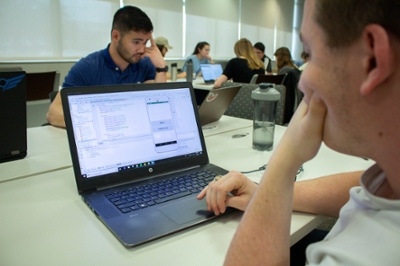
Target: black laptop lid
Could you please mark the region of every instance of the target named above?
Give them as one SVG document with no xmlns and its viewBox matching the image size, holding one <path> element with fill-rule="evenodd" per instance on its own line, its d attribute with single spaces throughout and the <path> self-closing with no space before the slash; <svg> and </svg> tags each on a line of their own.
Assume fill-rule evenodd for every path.
<svg viewBox="0 0 400 266">
<path fill-rule="evenodd" d="M 0 72 L 0 122 L 1 126 L 0 135 L 0 162 L 4 162 L 24 158 L 27 153 L 27 137 L 26 104 L 26 73 L 23 71 L 12 71 L 10 72 Z"/>
<path fill-rule="evenodd" d="M 208 157 L 200 124 L 191 83 L 160 83 L 66 88 L 61 91 L 61 95 L 74 170 L 79 192 L 118 184 L 142 179 L 208 163 Z"/>
</svg>

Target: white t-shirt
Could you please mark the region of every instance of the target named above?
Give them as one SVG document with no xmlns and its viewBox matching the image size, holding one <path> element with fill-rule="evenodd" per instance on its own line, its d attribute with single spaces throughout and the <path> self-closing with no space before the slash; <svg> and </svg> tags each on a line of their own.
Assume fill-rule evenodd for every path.
<svg viewBox="0 0 400 266">
<path fill-rule="evenodd" d="M 379 197 L 373 195 L 386 178 L 385 174 L 381 170 L 378 165 L 374 165 L 365 172 L 361 178 L 361 187 L 355 187 L 350 190 L 350 198 L 348 203 L 341 209 L 338 221 L 323 241 L 311 245 L 307 248 L 306 252 L 309 265 L 386 265 L 400 265 L 400 200 L 390 200 Z"/>
</svg>

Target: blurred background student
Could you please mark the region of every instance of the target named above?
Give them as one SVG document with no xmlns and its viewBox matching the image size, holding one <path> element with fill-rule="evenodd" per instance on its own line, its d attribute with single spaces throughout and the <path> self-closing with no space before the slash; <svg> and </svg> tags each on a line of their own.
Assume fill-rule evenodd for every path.
<svg viewBox="0 0 400 266">
<path fill-rule="evenodd" d="M 169 49 L 173 49 L 173 47 L 171 46 L 166 38 L 162 36 L 159 36 L 154 39 L 155 42 L 163 57 L 165 57 L 165 56 Z M 177 73 L 177 78 L 185 78 L 186 74 L 184 73 L 179 73 L 178 75 Z M 171 79 L 171 75 L 170 71 L 166 73 L 166 79 Z"/>
<path fill-rule="evenodd" d="M 209 54 L 210 52 L 210 47 L 209 43 L 205 42 L 199 42 L 196 46 L 193 53 L 188 57 L 187 57 L 185 62 L 182 68 L 182 76 L 183 74 L 185 78 L 186 76 L 186 69 L 187 63 L 190 59 L 191 60 L 193 64 L 193 73 L 197 75 L 199 74 L 201 70 L 200 68 L 200 64 L 212 64 L 213 62 Z"/>
<path fill-rule="evenodd" d="M 224 70 L 222 75 L 215 81 L 214 86 L 215 88 L 219 88 L 223 82 L 232 79 L 234 82 L 249 83 L 254 74 L 265 74 L 264 65 L 260 58 L 256 54 L 250 41 L 244 38 L 237 41 L 234 46 L 234 51 L 237 57 L 230 60 L 226 66 Z"/>
<path fill-rule="evenodd" d="M 302 97 L 302 93 L 298 89 L 298 84 L 300 77 L 301 72 L 296 65 L 295 65 L 291 56 L 290 50 L 286 47 L 281 47 L 276 50 L 274 54 L 278 70 L 278 74 L 286 74 L 283 84 L 286 88 L 285 108 L 284 115 L 284 122 L 285 124 L 289 123 Z"/>
<path fill-rule="evenodd" d="M 267 56 L 265 54 L 265 47 L 263 43 L 259 42 L 258 42 L 254 44 L 254 50 L 257 56 L 261 59 L 264 64 L 264 68 L 266 72 L 266 74 L 272 74 L 272 70 L 271 59 Z"/>
<path fill-rule="evenodd" d="M 301 53 L 301 57 L 303 61 L 303 63 L 299 68 L 300 71 L 303 71 L 307 65 L 309 60 L 309 54 L 304 51 Z"/>
</svg>

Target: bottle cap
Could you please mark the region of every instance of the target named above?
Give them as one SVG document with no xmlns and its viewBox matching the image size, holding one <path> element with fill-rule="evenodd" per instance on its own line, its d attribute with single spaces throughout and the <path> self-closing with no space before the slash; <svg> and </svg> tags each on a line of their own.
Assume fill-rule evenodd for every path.
<svg viewBox="0 0 400 266">
<path fill-rule="evenodd" d="M 251 98 L 255 100 L 274 101 L 279 101 L 281 97 L 281 94 L 275 89 L 275 85 L 272 83 L 261 83 L 257 89 L 253 90 L 251 94 Z"/>
</svg>

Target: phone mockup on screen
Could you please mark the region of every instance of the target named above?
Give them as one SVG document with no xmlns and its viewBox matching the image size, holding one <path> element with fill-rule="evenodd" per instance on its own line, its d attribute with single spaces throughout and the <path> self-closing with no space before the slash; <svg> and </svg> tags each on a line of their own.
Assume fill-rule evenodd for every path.
<svg viewBox="0 0 400 266">
<path fill-rule="evenodd" d="M 149 119 L 154 143 L 156 152 L 165 152 L 172 151 L 178 149 L 177 135 L 175 129 L 169 98 L 166 96 L 158 96 L 154 97 L 150 97 L 146 98 L 147 111 Z"/>
</svg>

